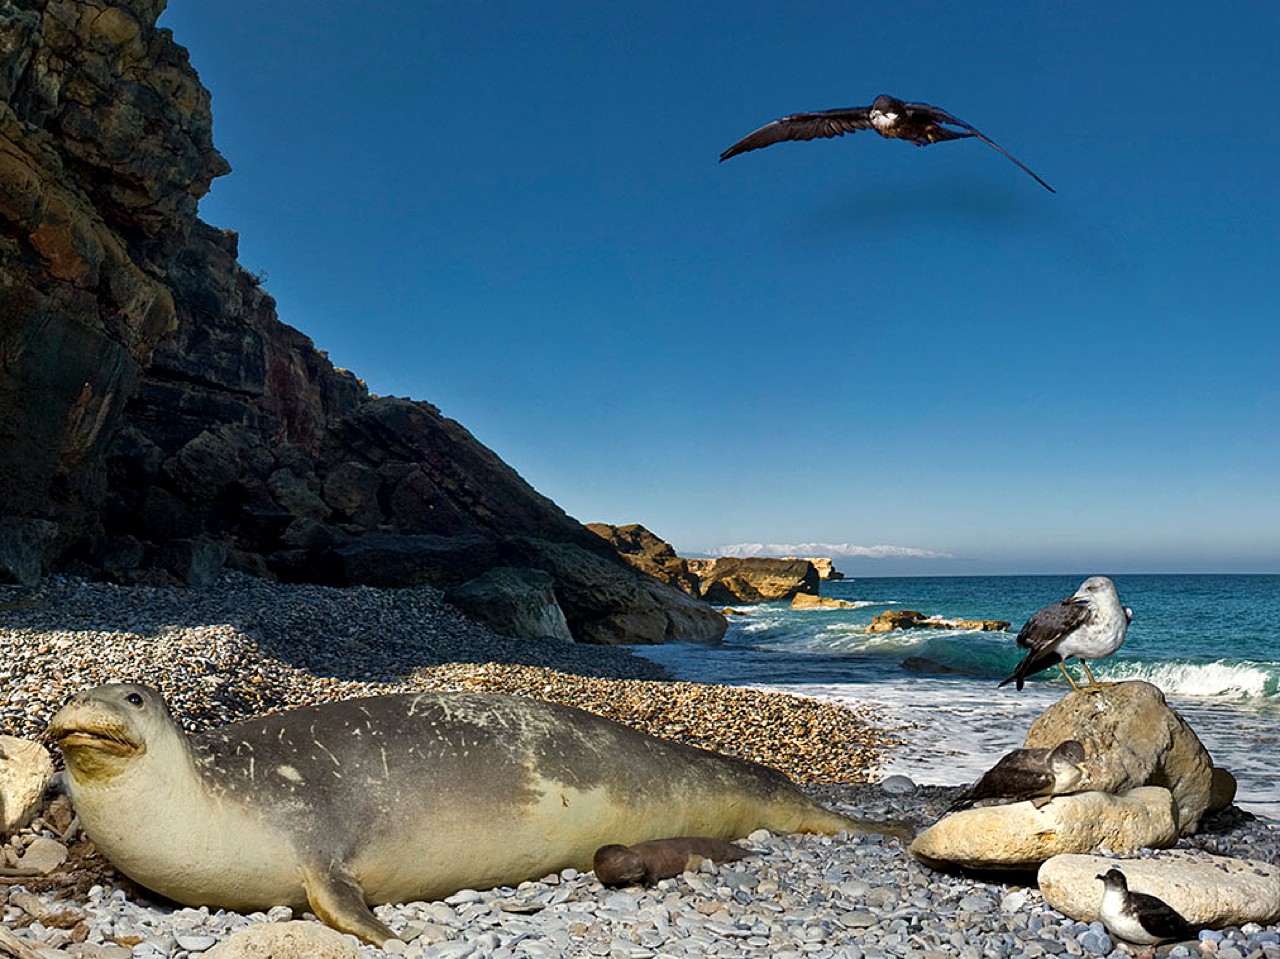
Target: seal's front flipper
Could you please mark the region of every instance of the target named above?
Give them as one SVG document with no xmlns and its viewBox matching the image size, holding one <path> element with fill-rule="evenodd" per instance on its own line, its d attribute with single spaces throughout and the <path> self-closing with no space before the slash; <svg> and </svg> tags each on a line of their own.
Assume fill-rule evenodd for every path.
<svg viewBox="0 0 1280 959">
<path fill-rule="evenodd" d="M 363 891 L 355 877 L 343 863 L 332 861 L 306 863 L 302 869 L 302 878 L 308 901 L 315 915 L 327 925 L 343 933 L 349 933 L 370 944 L 381 947 L 389 940 L 397 940 L 396 934 L 372 914 L 365 901 Z"/>
</svg>

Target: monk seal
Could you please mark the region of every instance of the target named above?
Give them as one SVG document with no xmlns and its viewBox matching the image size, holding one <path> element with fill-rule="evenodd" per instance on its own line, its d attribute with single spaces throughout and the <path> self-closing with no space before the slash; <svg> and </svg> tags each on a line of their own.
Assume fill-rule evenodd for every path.
<svg viewBox="0 0 1280 959">
<path fill-rule="evenodd" d="M 593 866 L 597 879 L 604 885 L 646 884 L 698 869 L 704 859 L 716 862 L 736 861 L 752 854 L 748 850 L 724 840 L 707 837 L 674 837 L 646 841 L 631 845 L 607 844 L 597 849 L 593 857 Z"/>
<path fill-rule="evenodd" d="M 307 706 L 186 736 L 155 689 L 140 685 L 112 684 L 78 693 L 52 718 L 49 734 L 66 756 L 69 794 L 83 825 L 101 852 L 126 876 L 180 903 L 252 911 L 280 904 L 309 909 L 327 924 L 378 946 L 397 937 L 371 914 L 368 904 L 436 899 L 462 889 L 512 885 L 569 867 L 590 870 L 594 850 L 604 843 L 630 844 L 674 833 L 732 838 L 763 828 L 776 832 L 887 832 L 905 839 L 911 831 L 900 824 L 853 820 L 821 807 L 775 769 L 657 738 L 575 708 L 504 695 L 434 692 L 378 696 Z"/>
</svg>

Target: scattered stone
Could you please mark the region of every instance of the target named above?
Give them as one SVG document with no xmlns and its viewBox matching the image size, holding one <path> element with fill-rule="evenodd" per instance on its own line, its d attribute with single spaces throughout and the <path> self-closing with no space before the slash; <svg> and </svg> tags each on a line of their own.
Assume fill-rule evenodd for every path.
<svg viewBox="0 0 1280 959">
<path fill-rule="evenodd" d="M 1062 855 L 1044 862 L 1038 873 L 1038 883 L 1047 903 L 1072 918 L 1088 922 L 1096 920 L 1104 886 L 1096 877 L 1113 867 L 1123 870 L 1131 891 L 1152 894 L 1168 903 L 1191 923 L 1219 928 L 1254 923 L 1271 923 L 1280 918 L 1280 866 L 1258 861 L 1176 850 L 1153 857 L 1123 860 L 1087 855 Z"/>
<path fill-rule="evenodd" d="M 53 872 L 67 861 L 69 853 L 67 847 L 58 841 L 45 837 L 37 837 L 29 845 L 17 865 L 19 869 L 30 870 L 43 875 Z"/>
<path fill-rule="evenodd" d="M 0 735 L 0 837 L 6 836 L 25 826 L 36 813 L 54 772 L 53 762 L 48 751 L 40 744 L 33 741 L 12 736 Z"/>
<path fill-rule="evenodd" d="M 916 792 L 917 785 L 911 778 L 904 775 L 893 775 L 881 781 L 880 788 L 886 793 L 892 796 L 902 796 Z"/>
<path fill-rule="evenodd" d="M 1052 857 L 1068 853 L 1088 853 L 1104 847 L 1116 852 L 1130 853 L 1139 849 L 1171 846 L 1179 836 L 1170 792 L 1160 787 L 1142 787 L 1117 796 L 1097 791 L 1056 797 L 1040 805 L 1028 800 L 999 806 L 973 808 L 947 815 L 916 837 L 909 850 L 925 862 L 950 863 L 974 869 L 1033 869 Z"/>
<path fill-rule="evenodd" d="M 205 953 L 207 959 L 355 959 L 358 955 L 355 939 L 337 932 L 321 923 L 297 920 L 283 923 L 257 923 L 241 930 Z"/>
</svg>

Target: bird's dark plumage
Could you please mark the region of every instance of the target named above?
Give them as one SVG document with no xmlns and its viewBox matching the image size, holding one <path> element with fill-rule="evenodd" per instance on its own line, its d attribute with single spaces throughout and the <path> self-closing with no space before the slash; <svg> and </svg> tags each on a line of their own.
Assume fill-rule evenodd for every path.
<svg viewBox="0 0 1280 959">
<path fill-rule="evenodd" d="M 1095 878 L 1105 883 L 1103 899 L 1098 916 L 1110 932 L 1118 938 L 1135 944 L 1151 945 L 1163 942 L 1196 938 L 1198 930 L 1177 911 L 1162 900 L 1152 895 L 1130 891 L 1124 873 L 1118 869 L 1113 868 Z"/>
<path fill-rule="evenodd" d="M 947 808 L 948 814 L 980 804 L 1007 803 L 1066 793 L 1077 788 L 1085 775 L 1081 765 L 1087 757 L 1083 746 L 1078 740 L 1068 739 L 1052 748 L 1021 748 L 1010 751 Z"/>
<path fill-rule="evenodd" d="M 1028 167 L 970 124 L 931 104 L 902 101 L 887 95 L 881 95 L 868 107 L 855 107 L 795 114 L 774 121 L 752 132 L 722 153 L 720 158 L 722 162 L 739 154 L 790 140 L 806 140 L 830 138 L 866 129 L 872 130 L 887 138 L 906 140 L 919 146 L 969 137 L 977 138 L 999 152 L 1051 192 L 1057 192 Z M 943 124 L 961 128 L 957 130 L 949 129 Z"/>
</svg>

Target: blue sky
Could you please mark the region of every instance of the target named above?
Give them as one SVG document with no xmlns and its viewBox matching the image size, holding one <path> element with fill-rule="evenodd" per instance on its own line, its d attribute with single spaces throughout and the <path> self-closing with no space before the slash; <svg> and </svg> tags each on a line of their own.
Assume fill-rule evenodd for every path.
<svg viewBox="0 0 1280 959">
<path fill-rule="evenodd" d="M 1273 119 L 1280 78 L 1280 6 L 1258 3 L 638 3 L 173 1 L 163 17 L 213 93 L 215 142 L 234 168 L 201 204 L 205 220 L 241 233 L 241 263 L 265 274 L 282 316 L 379 392 L 433 401 L 580 521 L 643 522 L 688 555 L 743 543 L 849 545 L 842 567 L 856 575 L 983 572 L 1280 571 L 1280 126 Z M 1055 196 L 975 139 L 920 148 L 865 132 L 831 141 L 782 144 L 719 164 L 718 153 L 757 126 L 788 113 L 869 103 L 879 92 L 937 104 L 980 128 L 1058 189 Z"/>
</svg>

